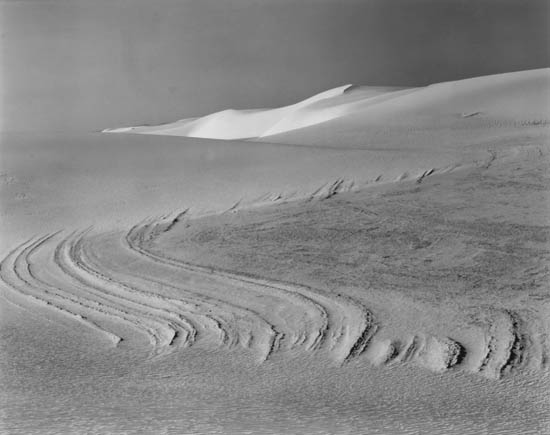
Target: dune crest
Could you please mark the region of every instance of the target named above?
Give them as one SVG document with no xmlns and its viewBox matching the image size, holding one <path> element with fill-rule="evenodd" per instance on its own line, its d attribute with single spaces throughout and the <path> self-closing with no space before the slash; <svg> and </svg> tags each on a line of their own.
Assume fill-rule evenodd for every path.
<svg viewBox="0 0 550 435">
<path fill-rule="evenodd" d="M 113 129 L 107 129 L 103 132 L 125 132 L 181 136 L 218 139 L 243 139 L 262 136 L 280 122 L 289 116 L 321 101 L 343 95 L 353 85 L 344 85 L 318 94 L 292 105 L 273 109 L 263 109 L 241 110 L 228 109 L 198 118 L 189 118 L 166 124 L 157 126 L 126 127 Z"/>
<path fill-rule="evenodd" d="M 240 139 L 255 139 L 315 125 L 354 113 L 358 107 L 382 101 L 408 91 L 408 88 L 357 86 L 348 84 L 315 95 L 297 103 L 279 108 L 242 110 L 228 109 L 198 118 L 188 118 L 179 120 L 175 122 L 154 126 L 123 127 L 102 130 L 107 133 L 132 133 L 179 136 L 202 138 L 231 140 Z"/>
<path fill-rule="evenodd" d="M 449 82 L 438 83 L 423 87 L 411 88 L 344 85 L 318 94 L 295 104 L 278 108 L 242 110 L 229 109 L 198 118 L 189 118 L 161 125 L 114 128 L 103 130 L 110 133 L 133 133 L 233 140 L 237 139 L 259 140 L 278 143 L 299 144 L 327 144 L 341 138 L 342 131 L 347 132 L 348 145 L 361 145 L 366 127 L 375 128 L 380 125 L 408 128 L 460 127 L 461 123 L 469 121 L 468 128 L 480 124 L 493 127 L 525 125 L 546 125 L 550 95 L 550 69 L 539 69 L 479 77 Z"/>
</svg>

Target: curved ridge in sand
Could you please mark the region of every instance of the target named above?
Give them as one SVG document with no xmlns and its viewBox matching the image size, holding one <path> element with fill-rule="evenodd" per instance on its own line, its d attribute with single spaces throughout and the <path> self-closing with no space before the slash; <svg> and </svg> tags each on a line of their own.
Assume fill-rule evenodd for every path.
<svg viewBox="0 0 550 435">
<path fill-rule="evenodd" d="M 370 337 L 376 330 L 372 313 L 360 303 L 349 297 L 335 297 L 324 292 L 296 284 L 279 283 L 178 261 L 149 250 L 148 243 L 164 225 L 152 221 L 133 227 L 126 235 L 114 232 L 93 234 L 87 231 L 75 232 L 64 237 L 55 234 L 34 238 L 18 246 L 1 263 L 0 277 L 7 288 L 3 296 L 11 302 L 31 309 L 37 304 L 56 310 L 100 332 L 117 345 L 122 339 L 118 325 L 129 327 L 148 340 L 154 356 L 202 342 L 212 346 L 251 348 L 263 361 L 279 350 L 328 351 L 341 362 L 359 355 L 364 349 L 365 337 Z"/>
<path fill-rule="evenodd" d="M 406 337 L 391 339 L 377 335 L 382 326 L 364 302 L 342 292 L 329 292 L 297 283 L 282 281 L 197 264 L 170 257 L 153 242 L 175 223 L 166 216 L 158 219 L 150 219 L 134 226 L 126 233 L 81 231 L 62 236 L 58 233 L 35 237 L 21 244 L 8 254 L 0 265 L 1 295 L 10 302 L 32 311 L 40 307 L 77 321 L 117 346 L 122 340 L 139 345 L 145 339 L 150 357 L 156 357 L 195 345 L 205 346 L 209 349 L 244 350 L 256 356 L 261 363 L 277 353 L 300 352 L 318 352 L 341 364 L 362 357 L 374 365 L 412 363 L 436 372 L 442 372 L 456 366 L 496 379 L 516 371 L 544 366 L 544 353 L 531 329 L 533 325 L 525 323 L 520 313 L 500 310 L 491 312 L 486 331 L 487 338 L 473 354 L 481 355 L 480 361 L 463 362 L 468 351 L 465 345 L 449 337 L 420 333 Z"/>
</svg>

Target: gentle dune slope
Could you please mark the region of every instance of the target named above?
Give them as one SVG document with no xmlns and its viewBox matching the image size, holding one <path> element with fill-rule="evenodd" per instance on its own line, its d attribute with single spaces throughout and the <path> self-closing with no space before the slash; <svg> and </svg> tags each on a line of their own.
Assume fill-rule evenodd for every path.
<svg viewBox="0 0 550 435">
<path fill-rule="evenodd" d="M 358 189 L 372 183 L 391 182 L 402 179 L 417 178 L 428 172 L 446 171 L 466 165 L 480 164 L 490 158 L 485 146 L 456 151 L 433 148 L 404 150 L 348 150 L 345 154 L 337 150 L 191 138 L 137 135 L 108 135 L 99 133 L 86 135 L 2 135 L 1 146 L 0 198 L 4 209 L 0 225 L 2 240 L 0 251 L 6 255 L 9 246 L 29 236 L 34 230 L 53 231 L 63 228 L 87 226 L 91 224 L 113 226 L 141 219 L 146 215 L 160 213 L 182 207 L 191 207 L 193 215 L 301 198 L 330 196 L 338 192 Z"/>
<path fill-rule="evenodd" d="M 352 113 L 358 105 L 364 106 L 389 97 L 401 88 L 383 87 L 358 87 L 350 85 L 346 85 L 323 92 L 293 105 L 274 109 L 234 110 L 226 110 L 199 118 L 183 119 L 175 122 L 157 126 L 144 126 L 107 129 L 103 132 L 136 133 L 181 136 L 218 139 L 241 139 L 256 138 L 317 124 Z"/>
<path fill-rule="evenodd" d="M 541 69 L 496 75 L 436 84 L 422 88 L 405 89 L 384 87 L 356 87 L 348 85 L 330 90 L 293 105 L 275 109 L 241 110 L 227 110 L 199 118 L 187 119 L 160 126 L 122 128 L 105 130 L 109 132 L 125 132 L 225 139 L 260 139 L 271 142 L 301 144 L 322 144 L 327 145 L 344 142 L 349 146 L 360 146 L 364 144 L 367 125 L 379 131 L 382 124 L 386 130 L 390 126 L 406 128 L 416 131 L 429 127 L 436 128 L 450 127 L 471 129 L 480 126 L 514 126 L 518 124 L 542 124 L 547 123 L 550 94 L 550 69 Z"/>
<path fill-rule="evenodd" d="M 398 97 L 409 92 L 411 90 L 398 88 L 386 87 L 351 86 L 342 94 L 334 97 L 316 101 L 311 104 L 306 105 L 299 110 L 293 111 L 287 111 L 284 116 L 275 124 L 260 136 L 265 137 L 284 132 L 315 125 L 351 114 L 360 107 L 365 107 Z"/>
<path fill-rule="evenodd" d="M 432 85 L 401 95 L 397 98 L 384 100 L 378 103 L 358 106 L 353 113 L 315 126 L 289 131 L 262 139 L 270 142 L 325 146 L 369 147 L 374 145 L 383 146 L 406 146 L 436 143 L 454 147 L 472 143 L 479 143 L 496 136 L 503 136 L 519 127 L 548 125 L 550 118 L 550 68 L 482 77 Z"/>
<path fill-rule="evenodd" d="M 240 110 L 226 110 L 199 118 L 185 119 L 172 123 L 159 126 L 143 127 L 133 127 L 117 129 L 108 129 L 104 132 L 126 132 L 196 137 L 219 139 L 239 139 L 262 136 L 268 130 L 286 116 L 319 101 L 342 95 L 351 85 L 347 85 L 338 88 L 332 89 L 290 106 L 274 109 Z"/>
</svg>

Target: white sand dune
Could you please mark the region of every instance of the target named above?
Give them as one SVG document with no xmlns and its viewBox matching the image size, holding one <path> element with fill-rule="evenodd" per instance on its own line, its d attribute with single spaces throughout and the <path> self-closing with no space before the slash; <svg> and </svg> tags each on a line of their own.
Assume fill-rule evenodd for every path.
<svg viewBox="0 0 550 435">
<path fill-rule="evenodd" d="M 85 433 L 331 433 L 413 434 L 544 433 L 549 427 L 548 392 L 550 385 L 550 296 L 548 292 L 550 70 L 534 70 L 458 81 L 411 89 L 343 86 L 285 108 L 224 112 L 162 126 L 108 130 L 143 134 L 2 134 L 0 142 L 0 235 L 0 373 L 2 412 L 0 433 L 22 434 Z"/>
<path fill-rule="evenodd" d="M 321 93 L 293 105 L 274 109 L 232 110 L 226 110 L 199 118 L 183 119 L 179 121 L 158 126 L 125 127 L 103 130 L 112 133 L 138 133 L 218 139 L 245 139 L 262 137 L 302 127 L 318 124 L 350 113 L 359 105 L 364 106 L 370 102 L 379 101 L 384 98 L 391 98 L 388 94 L 396 92 L 400 88 L 382 87 L 355 87 L 351 85 L 345 85 Z"/>
<path fill-rule="evenodd" d="M 550 121 L 550 68 L 474 78 L 431 85 L 373 105 L 360 106 L 349 115 L 335 119 L 313 127 L 292 130 L 261 139 L 269 142 L 324 146 L 368 147 L 373 145 L 399 147 L 415 146 L 424 143 L 437 143 L 441 146 L 457 147 L 479 142 L 530 125 L 548 125 Z"/>
<path fill-rule="evenodd" d="M 296 104 L 276 109 L 228 110 L 199 118 L 187 119 L 159 126 L 141 127 L 130 127 L 104 130 L 108 132 L 124 132 L 224 139 L 250 139 L 279 143 L 336 146 L 340 145 L 364 147 L 368 139 L 372 140 L 375 132 L 382 135 L 412 133 L 424 130 L 458 129 L 475 130 L 484 127 L 515 127 L 519 125 L 547 124 L 550 100 L 550 69 L 541 69 L 481 77 L 437 84 L 421 88 L 404 89 L 387 87 L 356 87 L 349 85 L 329 90 Z"/>
</svg>

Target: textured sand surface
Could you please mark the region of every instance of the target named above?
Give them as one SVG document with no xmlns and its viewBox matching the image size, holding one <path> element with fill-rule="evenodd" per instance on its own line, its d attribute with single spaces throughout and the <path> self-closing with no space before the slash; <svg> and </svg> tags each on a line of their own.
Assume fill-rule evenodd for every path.
<svg viewBox="0 0 550 435">
<path fill-rule="evenodd" d="M 0 383 L 0 433 L 18 434 L 91 433 L 219 433 L 518 434 L 538 434 L 550 432 L 550 388 L 549 189 L 548 70 L 541 70 L 436 85 L 416 90 L 343 88 L 313 99 L 269 126 L 273 143 L 131 134 L 50 135 L 4 134 L 1 139 Z M 226 121 L 236 125 L 230 136 L 262 124 L 246 125 L 247 113 L 200 124 L 203 132 Z M 319 112 L 333 118 L 319 123 Z"/>
</svg>

